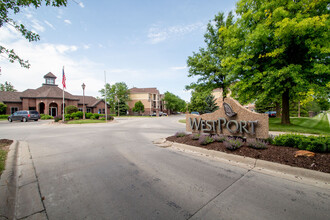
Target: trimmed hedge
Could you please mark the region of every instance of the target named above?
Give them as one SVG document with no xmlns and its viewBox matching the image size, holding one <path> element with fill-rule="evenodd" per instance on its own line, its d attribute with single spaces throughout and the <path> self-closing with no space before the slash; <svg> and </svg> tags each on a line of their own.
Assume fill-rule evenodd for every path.
<svg viewBox="0 0 330 220">
<path fill-rule="evenodd" d="M 41 121 L 42 120 L 44 120 L 53 119 L 54 117 L 50 115 L 42 114 L 40 116 Z"/>
<path fill-rule="evenodd" d="M 0 119 L 6 119 L 11 115 L 0 115 Z"/>
<path fill-rule="evenodd" d="M 273 139 L 273 144 L 279 146 L 284 146 L 297 148 L 301 150 L 306 150 L 314 152 L 330 152 L 330 136 L 308 136 L 293 134 L 285 134 L 277 136 Z"/>
</svg>

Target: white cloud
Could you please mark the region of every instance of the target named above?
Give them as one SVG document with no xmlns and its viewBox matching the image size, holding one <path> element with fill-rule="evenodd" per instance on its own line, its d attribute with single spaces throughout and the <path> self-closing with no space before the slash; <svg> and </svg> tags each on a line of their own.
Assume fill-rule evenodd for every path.
<svg viewBox="0 0 330 220">
<path fill-rule="evenodd" d="M 169 38 L 181 36 L 192 32 L 197 30 L 201 30 L 205 28 L 205 25 L 201 22 L 191 24 L 187 25 L 179 25 L 167 27 L 162 27 L 159 25 L 153 25 L 149 28 L 147 36 L 152 44 L 156 44 L 161 42 L 164 41 Z"/>
<path fill-rule="evenodd" d="M 83 3 L 81 2 L 80 1 L 79 5 L 82 9 L 83 8 L 85 7 Z"/>
<path fill-rule="evenodd" d="M 30 22 L 32 22 L 32 25 L 31 25 L 34 30 L 32 31 L 37 32 L 44 32 L 45 30 L 45 28 L 41 25 L 39 21 L 35 19 L 34 19 Z"/>
<path fill-rule="evenodd" d="M 48 26 L 54 30 L 55 30 L 55 28 L 51 23 L 46 20 L 43 21 L 48 25 Z"/>
<path fill-rule="evenodd" d="M 66 23 L 67 24 L 72 24 L 70 20 L 67 19 L 63 21 Z"/>
<path fill-rule="evenodd" d="M 84 44 L 83 47 L 85 49 L 89 49 L 90 47 L 90 45 Z"/>
<path fill-rule="evenodd" d="M 0 30 L 0 41 L 2 45 L 10 49 L 14 49 L 17 54 L 22 58 L 26 60 L 28 59 L 31 65 L 30 69 L 23 68 L 16 62 L 11 64 L 4 56 L 0 56 L 0 63 L 1 69 L 0 84 L 6 81 L 11 82 L 18 91 L 23 91 L 29 88 L 34 89 L 40 87 L 44 81 L 43 76 L 49 72 L 51 72 L 57 76 L 56 84 L 61 85 L 61 79 L 62 67 L 65 66 L 65 70 L 67 81 L 67 91 L 74 95 L 78 95 L 82 93 L 81 85 L 83 82 L 87 85 L 86 90 L 86 95 L 101 96 L 98 92 L 104 84 L 103 69 L 104 69 L 103 64 L 94 62 L 86 58 L 74 59 L 71 53 L 80 49 L 74 45 L 70 45 L 43 43 L 31 43 L 22 37 L 14 30 L 4 25 Z"/>
<path fill-rule="evenodd" d="M 182 70 L 187 68 L 187 66 L 183 66 L 181 67 L 172 67 L 169 69 L 174 70 Z"/>
</svg>

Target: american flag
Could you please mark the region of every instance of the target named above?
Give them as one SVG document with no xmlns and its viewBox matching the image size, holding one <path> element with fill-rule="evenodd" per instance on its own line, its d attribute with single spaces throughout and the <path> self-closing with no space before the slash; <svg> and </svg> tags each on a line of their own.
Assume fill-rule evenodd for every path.
<svg viewBox="0 0 330 220">
<path fill-rule="evenodd" d="M 62 80 L 63 88 L 66 88 L 66 79 L 64 71 L 64 66 L 63 69 Z"/>
</svg>

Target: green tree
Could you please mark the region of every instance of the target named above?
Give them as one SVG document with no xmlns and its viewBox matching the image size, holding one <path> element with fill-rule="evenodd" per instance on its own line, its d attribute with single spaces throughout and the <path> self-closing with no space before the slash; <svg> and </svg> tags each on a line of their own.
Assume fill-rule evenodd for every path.
<svg viewBox="0 0 330 220">
<path fill-rule="evenodd" d="M 6 81 L 4 84 L 0 84 L 0 91 L 17 91 L 11 83 Z"/>
<path fill-rule="evenodd" d="M 170 111 L 170 112 L 174 112 L 178 111 L 185 112 L 186 106 L 186 102 L 179 97 L 167 91 L 167 92 L 164 93 L 164 97 L 163 100 L 165 103 L 165 105 L 166 109 Z"/>
<path fill-rule="evenodd" d="M 140 115 L 142 111 L 143 113 L 144 111 L 144 106 L 142 102 L 140 101 L 138 101 L 138 103 L 137 101 L 132 109 L 133 112 L 138 112 Z"/>
<path fill-rule="evenodd" d="M 120 99 L 119 103 L 117 102 L 115 106 L 115 111 L 116 115 L 120 116 L 127 115 L 127 111 L 129 110 L 129 107 L 125 101 L 121 101 Z M 118 111 L 119 109 L 119 114 L 118 115 Z M 119 108 L 118 107 L 119 104 Z"/>
<path fill-rule="evenodd" d="M 228 56 L 222 60 L 222 64 L 225 69 L 229 70 L 230 77 L 237 80 L 233 88 L 233 92 L 239 97 L 240 101 L 248 101 L 252 99 L 265 99 L 280 96 L 282 104 L 282 111 L 281 124 L 290 124 L 289 104 L 291 99 L 294 99 L 299 92 L 306 92 L 311 88 L 318 90 L 326 87 L 329 94 L 330 81 L 329 67 L 329 53 L 330 49 L 329 38 L 330 30 L 328 1 L 324 0 L 315 1 L 309 0 L 302 0 L 298 1 L 286 0 L 279 1 L 275 0 L 240 0 L 237 4 L 236 14 L 238 15 L 238 20 L 234 24 L 227 28 L 219 28 L 220 35 L 226 37 L 230 36 L 225 44 Z"/>
<path fill-rule="evenodd" d="M 40 40 L 40 36 L 36 33 L 29 30 L 21 23 L 16 21 L 10 17 L 13 14 L 18 14 L 22 8 L 29 7 L 31 6 L 37 8 L 41 7 L 44 1 L 46 6 L 53 6 L 55 7 L 66 6 L 68 0 L 43 0 L 45 1 L 39 0 L 0 0 L 0 28 L 5 24 L 11 25 L 19 32 L 30 42 L 32 41 L 36 41 Z M 1 45 L 0 46 L 0 54 L 5 54 L 8 58 L 9 61 L 13 63 L 13 62 L 17 61 L 22 67 L 29 68 L 30 66 L 29 62 L 22 59 L 15 53 L 13 49 L 8 49 Z"/>
<path fill-rule="evenodd" d="M 216 105 L 216 101 L 214 96 L 211 94 L 211 90 L 193 90 L 190 102 L 188 105 L 188 111 L 191 112 L 196 111 L 200 113 L 200 114 L 209 113 L 216 111 L 219 107 Z"/>
<path fill-rule="evenodd" d="M 5 103 L 0 103 L 0 115 L 6 114 L 7 105 L 3 104 Z"/>
<path fill-rule="evenodd" d="M 109 103 L 109 106 L 112 112 L 117 112 L 118 110 L 118 102 L 121 103 L 127 103 L 125 102 L 129 101 L 129 91 L 127 86 L 126 83 L 122 82 L 118 82 L 120 83 L 115 83 L 115 84 L 111 86 L 108 82 L 106 85 L 106 93 L 104 88 L 98 91 L 101 93 L 102 98 L 106 98 L 107 103 Z M 124 106 L 123 104 L 119 104 L 119 109 L 122 105 L 123 108 L 125 106 L 125 110 L 126 108 L 125 104 Z M 124 109 L 122 110 L 120 110 L 120 112 L 124 111 Z"/>
<path fill-rule="evenodd" d="M 224 27 L 227 27 L 233 24 L 233 16 L 231 12 L 230 12 L 225 20 L 224 13 L 220 13 L 216 15 L 214 19 L 208 23 L 206 32 L 204 36 L 204 40 L 206 44 L 206 48 L 200 48 L 198 53 L 193 52 L 193 56 L 189 56 L 187 62 L 189 69 L 188 77 L 198 77 L 197 82 L 193 83 L 186 87 L 186 89 L 194 89 L 199 88 L 199 90 L 203 89 L 207 90 L 211 89 L 222 88 L 224 92 L 224 97 L 225 97 L 230 81 L 227 77 L 228 73 L 227 70 L 222 67 L 222 60 L 226 55 L 227 51 L 223 49 L 226 37 L 222 35 L 220 35 L 218 30 Z"/>
</svg>

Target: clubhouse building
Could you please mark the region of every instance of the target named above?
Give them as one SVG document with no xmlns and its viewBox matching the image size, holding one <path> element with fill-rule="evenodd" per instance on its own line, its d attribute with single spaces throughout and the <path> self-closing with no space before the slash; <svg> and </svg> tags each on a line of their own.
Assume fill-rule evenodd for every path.
<svg viewBox="0 0 330 220">
<path fill-rule="evenodd" d="M 11 114 L 19 110 L 37 110 L 41 114 L 46 114 L 54 116 L 63 115 L 63 90 L 55 84 L 56 76 L 50 72 L 44 76 L 45 82 L 42 86 L 36 89 L 28 89 L 22 92 L 0 91 L 0 102 L 4 103 L 7 107 L 6 114 Z M 67 92 L 64 92 L 64 107 L 66 106 L 73 105 L 78 107 L 79 111 L 83 111 L 83 104 L 84 102 L 86 112 L 97 113 L 105 114 L 105 104 L 104 100 L 99 100 L 94 97 L 90 96 L 84 96 L 73 95 Z M 109 113 L 109 107 L 108 110 Z"/>
<path fill-rule="evenodd" d="M 11 114 L 20 110 L 36 110 L 41 114 L 47 114 L 55 117 L 63 114 L 63 90 L 56 85 L 55 82 L 57 77 L 52 73 L 50 72 L 44 76 L 45 82 L 42 86 L 36 89 L 28 89 L 22 92 L 0 91 L 0 101 L 6 105 L 7 105 L 6 114 Z M 155 113 L 157 116 L 161 112 L 168 113 L 164 105 L 164 101 L 162 101 L 163 95 L 155 88 L 138 88 L 134 87 L 129 90 L 130 94 L 130 99 L 127 103 L 129 107 L 128 115 L 132 115 L 136 114 L 132 110 L 136 102 L 141 101 L 146 109 L 143 115 L 150 115 Z M 105 114 L 105 104 L 104 100 L 89 96 L 85 96 L 73 95 L 65 91 L 64 94 L 65 99 L 64 104 L 66 106 L 72 105 L 78 107 L 79 111 L 83 111 L 83 102 L 85 105 L 85 111 L 87 112 Z M 110 108 L 108 107 L 107 113 L 110 114 Z"/>
</svg>

